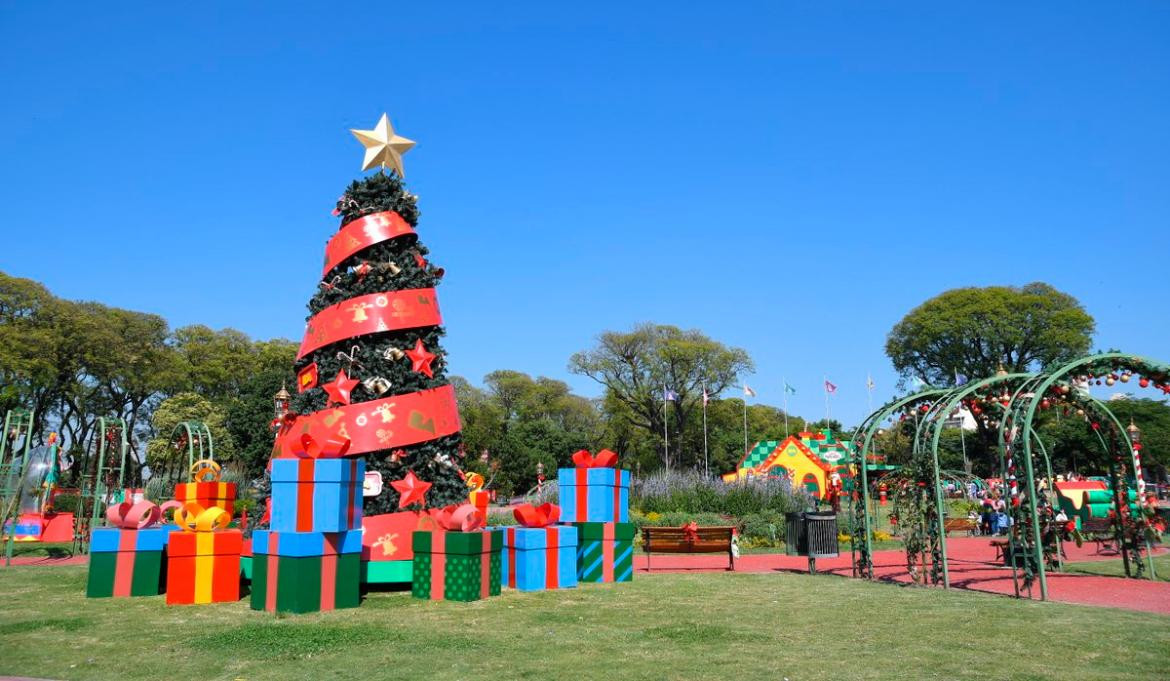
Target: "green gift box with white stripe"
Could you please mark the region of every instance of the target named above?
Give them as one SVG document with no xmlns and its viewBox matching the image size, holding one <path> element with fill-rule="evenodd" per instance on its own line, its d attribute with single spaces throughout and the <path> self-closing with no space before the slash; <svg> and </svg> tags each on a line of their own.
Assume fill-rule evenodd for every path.
<svg viewBox="0 0 1170 681">
<path fill-rule="evenodd" d="M 579 582 L 587 583 L 610 582 L 631 582 L 633 577 L 633 541 L 637 527 L 632 523 L 588 522 L 569 523 L 578 529 L 577 569 Z"/>
</svg>

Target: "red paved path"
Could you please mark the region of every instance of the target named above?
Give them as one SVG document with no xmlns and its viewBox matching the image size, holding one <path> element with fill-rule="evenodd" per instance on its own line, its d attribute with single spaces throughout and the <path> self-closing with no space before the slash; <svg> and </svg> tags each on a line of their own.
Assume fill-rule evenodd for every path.
<svg viewBox="0 0 1170 681">
<path fill-rule="evenodd" d="M 1071 603 L 1122 608 L 1170 615 L 1170 583 L 1088 575 L 1047 573 L 1050 600 Z M 1014 594 L 1012 571 L 993 562 L 995 552 L 986 537 L 952 537 L 946 542 L 952 587 L 1008 595 Z M 766 572 L 781 571 L 807 573 L 807 558 L 773 554 L 750 554 L 736 560 L 736 572 Z M 727 557 L 717 555 L 656 555 L 651 558 L 654 571 L 676 572 L 726 569 Z M 885 581 L 908 582 L 904 552 L 899 550 L 875 551 L 875 577 Z M 842 545 L 843 552 L 839 557 L 817 560 L 817 572 L 851 577 L 851 561 L 846 545 Z M 1067 561 L 1121 560 L 1117 554 L 1096 554 L 1092 546 L 1077 547 L 1073 544 L 1066 544 Z M 635 557 L 635 570 L 646 573 L 647 557 L 638 553 Z M 1039 599 L 1039 586 L 1033 585 L 1034 598 Z"/>
</svg>

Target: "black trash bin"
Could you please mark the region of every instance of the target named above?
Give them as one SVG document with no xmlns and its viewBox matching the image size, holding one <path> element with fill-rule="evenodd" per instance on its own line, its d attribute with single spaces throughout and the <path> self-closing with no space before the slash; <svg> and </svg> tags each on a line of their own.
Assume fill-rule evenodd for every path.
<svg viewBox="0 0 1170 681">
<path fill-rule="evenodd" d="M 804 512 L 805 538 L 807 555 L 811 558 L 838 557 L 838 539 L 837 516 L 834 512 L 814 512 Z"/>
<path fill-rule="evenodd" d="M 800 512 L 790 512 L 785 514 L 786 522 L 785 553 L 791 556 L 802 556 L 807 555 L 807 537 L 805 527 L 804 514 Z"/>
</svg>

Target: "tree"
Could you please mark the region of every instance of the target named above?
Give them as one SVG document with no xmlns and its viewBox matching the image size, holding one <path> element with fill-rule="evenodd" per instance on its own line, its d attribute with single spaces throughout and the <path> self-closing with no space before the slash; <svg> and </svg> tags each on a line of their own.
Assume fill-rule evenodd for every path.
<svg viewBox="0 0 1170 681">
<path fill-rule="evenodd" d="M 293 409 L 302 419 L 285 441 L 295 448 L 303 427 L 315 428 L 309 434 L 322 441 L 343 437 L 352 441 L 350 455 L 365 455 L 368 470 L 380 471 L 387 482 L 404 478 L 409 470 L 432 485 L 426 499 L 431 507 L 465 501 L 468 491 L 460 476 L 461 442 L 453 392 L 446 379 L 447 361 L 440 343 L 443 334 L 433 290 L 444 273 L 426 259 L 428 252 L 414 230 L 418 222 L 417 197 L 408 193 L 397 173 L 378 173 L 351 184 L 336 205 L 342 237 L 327 250 L 327 266 L 316 293 L 309 302 L 309 322 L 295 367 L 299 375 L 316 375 L 315 385 L 294 396 Z M 366 512 L 385 512 L 398 509 L 398 494 L 388 483 L 380 496 L 367 500 Z"/>
<path fill-rule="evenodd" d="M 1043 283 L 1032 283 L 1020 288 L 1004 286 L 963 288 L 947 291 L 919 305 L 892 328 L 886 343 L 886 352 L 896 369 L 905 377 L 915 377 L 932 385 L 951 385 L 954 381 L 956 372 L 973 380 L 994 375 L 1000 365 L 1010 372 L 1033 371 L 1087 354 L 1095 327 L 1094 320 L 1075 298 Z"/>
<path fill-rule="evenodd" d="M 156 436 L 148 442 L 146 461 L 151 470 L 152 477 L 186 481 L 187 449 L 176 450 L 171 443 L 171 437 L 178 425 L 186 421 L 199 421 L 207 426 L 212 436 L 215 457 L 217 461 L 230 462 L 235 460 L 235 444 L 225 425 L 225 416 L 222 410 L 200 395 L 188 392 L 178 394 L 162 401 L 152 414 L 152 424 Z"/>
<path fill-rule="evenodd" d="M 600 334 L 596 348 L 573 354 L 569 364 L 570 371 L 593 379 L 605 387 L 607 399 L 616 399 L 627 409 L 623 415 L 633 425 L 656 437 L 662 433 L 665 420 L 669 419 L 672 430 L 683 434 L 685 425 L 700 404 L 704 387 L 709 395 L 715 395 L 738 383 L 740 374 L 754 369 L 746 350 L 726 346 L 696 330 L 685 331 L 669 325 L 642 324 L 627 332 L 608 331 Z M 687 460 L 670 460 L 663 446 L 661 462 L 665 465 L 692 466 L 695 462 L 693 443 Z M 663 409 L 664 388 L 677 393 L 677 399 L 668 411 Z"/>
</svg>

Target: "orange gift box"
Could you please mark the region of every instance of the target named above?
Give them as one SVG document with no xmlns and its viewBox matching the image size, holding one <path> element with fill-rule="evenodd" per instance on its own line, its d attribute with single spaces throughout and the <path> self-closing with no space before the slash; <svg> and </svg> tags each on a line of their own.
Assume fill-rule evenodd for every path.
<svg viewBox="0 0 1170 681">
<path fill-rule="evenodd" d="M 170 604 L 196 604 L 239 601 L 240 559 L 242 547 L 242 532 L 238 530 L 220 530 L 218 531 L 175 532 L 170 536 L 168 547 L 166 602 Z"/>
<path fill-rule="evenodd" d="M 234 504 L 237 494 L 237 483 L 209 482 L 192 482 L 176 484 L 174 499 L 182 503 L 196 503 L 205 508 L 216 506 L 223 509 L 230 515 L 234 514 Z"/>
</svg>

